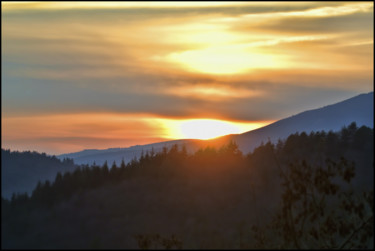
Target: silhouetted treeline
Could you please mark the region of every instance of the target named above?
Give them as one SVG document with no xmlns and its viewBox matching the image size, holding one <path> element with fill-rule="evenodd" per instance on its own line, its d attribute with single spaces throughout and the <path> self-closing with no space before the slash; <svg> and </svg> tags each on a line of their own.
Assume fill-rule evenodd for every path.
<svg viewBox="0 0 375 251">
<path fill-rule="evenodd" d="M 43 180 L 41 181 L 49 180 L 53 181 L 58 171 L 59 172 L 73 171 L 76 167 L 72 159 L 65 158 L 67 159 L 60 160 L 54 156 L 49 156 L 44 153 L 42 153 L 27 151 L 22 152 L 6 150 L 2 149 L 1 154 L 2 182 L 2 196 L 10 199 L 13 193 L 24 193 L 26 192 L 30 195 L 38 181 Z"/>
<path fill-rule="evenodd" d="M 163 243 L 178 243 L 175 247 L 192 248 L 255 248 L 259 238 L 254 237 L 252 227 L 269 224 L 273 217 L 288 200 L 283 200 L 286 193 L 284 172 L 299 176 L 300 171 L 293 166 L 309 167 L 311 172 L 299 177 L 307 177 L 320 168 L 331 168 L 330 166 L 344 165 L 343 170 L 353 170 L 353 177 L 349 176 L 349 182 L 355 193 L 369 192 L 373 187 L 373 129 L 366 127 L 357 128 L 354 123 L 338 132 L 328 132 L 296 133 L 275 145 L 269 142 L 261 145 L 250 154 L 244 155 L 233 141 L 218 149 L 208 147 L 188 155 L 186 149 L 176 145 L 159 153 L 149 152 L 143 153 L 139 160 L 134 159 L 128 163 L 106 163 L 102 166 L 92 165 L 82 165 L 73 172 L 57 175 L 54 182 L 39 183 L 31 195 L 14 195 L 11 200 L 2 199 L 2 248 L 154 248 Z M 339 177 L 346 177 L 342 171 L 335 173 L 329 171 L 329 178 L 337 179 L 339 186 L 347 181 Z M 315 189 L 313 183 L 309 188 Z M 172 240 L 166 237 L 173 235 Z"/>
</svg>

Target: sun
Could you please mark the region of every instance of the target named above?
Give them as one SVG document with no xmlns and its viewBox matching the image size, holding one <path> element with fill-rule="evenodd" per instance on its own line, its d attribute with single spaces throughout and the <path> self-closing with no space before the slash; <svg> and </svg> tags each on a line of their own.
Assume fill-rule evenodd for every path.
<svg viewBox="0 0 375 251">
<path fill-rule="evenodd" d="M 205 119 L 197 119 L 195 120 L 189 120 L 182 123 L 181 124 L 179 129 L 183 137 L 185 138 L 204 139 L 202 140 L 211 139 L 220 136 L 228 134 L 236 134 L 240 132 L 240 128 L 233 124 L 226 122 L 217 120 Z"/>
<path fill-rule="evenodd" d="M 230 121 L 215 119 L 187 119 L 177 120 L 163 119 L 162 122 L 167 129 L 166 133 L 168 138 L 179 139 L 199 139 L 206 140 L 230 134 L 238 134 L 258 128 L 263 126 L 269 123 L 264 121 L 250 122 L 246 122 Z"/>
<path fill-rule="evenodd" d="M 164 138 L 172 140 L 173 139 L 197 139 L 206 140 L 230 134 L 239 134 L 259 128 L 274 122 L 275 121 L 236 121 L 216 119 L 206 118 L 177 119 L 168 118 L 153 118 L 152 123 L 155 124 L 155 123 L 163 129 L 161 134 Z"/>
</svg>

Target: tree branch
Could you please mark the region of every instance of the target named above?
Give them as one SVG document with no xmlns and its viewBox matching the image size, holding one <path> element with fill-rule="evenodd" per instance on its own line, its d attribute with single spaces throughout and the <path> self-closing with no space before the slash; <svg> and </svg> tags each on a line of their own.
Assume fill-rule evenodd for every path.
<svg viewBox="0 0 375 251">
<path fill-rule="evenodd" d="M 340 246 L 339 249 L 343 249 L 355 235 L 355 234 L 368 224 L 373 217 L 374 216 L 371 216 L 366 220 L 356 229 L 352 232 L 348 239 L 343 242 Z"/>
</svg>

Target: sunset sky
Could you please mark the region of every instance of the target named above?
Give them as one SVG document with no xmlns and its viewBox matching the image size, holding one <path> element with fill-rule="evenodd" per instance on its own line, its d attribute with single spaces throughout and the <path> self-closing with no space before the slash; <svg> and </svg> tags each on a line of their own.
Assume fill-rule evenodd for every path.
<svg viewBox="0 0 375 251">
<path fill-rule="evenodd" d="M 51 154 L 59 154 L 95 148 L 124 147 L 181 138 L 208 138 L 231 133 L 242 133 L 309 109 L 317 108 L 349 98 L 358 94 L 373 91 L 373 2 L 136 2 L 2 2 L 2 80 L 2 147 L 14 150 L 34 150 Z"/>
</svg>

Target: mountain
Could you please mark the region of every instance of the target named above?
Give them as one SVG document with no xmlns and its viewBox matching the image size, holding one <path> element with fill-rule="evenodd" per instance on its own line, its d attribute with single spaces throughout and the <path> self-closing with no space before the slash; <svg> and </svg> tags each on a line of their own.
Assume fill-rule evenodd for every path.
<svg viewBox="0 0 375 251">
<path fill-rule="evenodd" d="M 10 198 L 13 193 L 23 193 L 27 192 L 30 195 L 32 191 L 36 186 L 39 181 L 44 182 L 47 180 L 52 181 L 55 179 L 57 172 L 61 172 L 61 173 L 74 171 L 76 167 L 71 159 L 66 159 L 62 161 L 53 156 L 49 156 L 44 153 L 30 152 L 31 151 L 21 152 L 1 149 L 1 195 L 5 198 Z"/>
<path fill-rule="evenodd" d="M 372 92 L 366 94 L 362 94 L 335 104 L 312 110 L 306 111 L 290 117 L 283 119 L 264 127 L 238 135 L 234 135 L 232 138 L 238 145 L 242 152 L 250 152 L 262 142 L 267 142 L 269 138 L 271 142 L 277 142 L 278 139 L 283 139 L 294 133 L 304 131 L 308 133 L 312 131 L 338 131 L 344 126 L 348 126 L 351 122 L 355 122 L 359 127 L 363 125 L 373 128 L 374 126 L 374 93 Z"/>
<path fill-rule="evenodd" d="M 189 150 L 198 149 L 199 148 L 192 145 L 198 140 L 172 140 L 174 141 L 169 141 L 150 144 L 144 145 L 139 145 L 133 146 L 126 148 L 111 148 L 103 150 L 91 149 L 78 152 L 59 155 L 57 157 L 61 159 L 66 158 L 72 158 L 76 164 L 93 164 L 94 162 L 99 165 L 103 165 L 106 160 L 109 166 L 115 161 L 119 165 L 123 158 L 125 163 L 129 163 L 133 158 L 138 158 L 144 153 L 153 151 L 156 152 L 161 152 L 164 146 L 168 148 L 175 144 L 179 145 L 186 144 L 190 145 Z"/>
<path fill-rule="evenodd" d="M 373 129 L 364 126 L 358 127 L 351 125 L 336 133 L 293 134 L 276 147 L 268 143 L 258 147 L 244 159 L 231 144 L 221 151 L 205 150 L 191 156 L 175 149 L 133 162 L 127 166 L 109 170 L 105 168 L 81 168 L 70 175 L 58 176 L 53 184 L 37 186 L 32 197 L 18 196 L 11 201 L 2 199 L 2 249 L 142 249 L 152 248 L 159 249 L 269 249 L 277 247 L 292 248 L 290 225 L 295 226 L 299 231 L 297 238 L 303 237 L 303 247 L 315 249 L 326 248 L 319 239 L 311 242 L 313 230 L 325 238 L 323 243 L 330 243 L 332 249 L 350 241 L 349 245 L 361 249 L 373 249 L 373 192 L 374 178 L 373 157 L 374 144 Z M 259 239 L 253 236 L 260 234 L 270 239 L 264 244 L 269 246 L 259 246 Z M 293 215 L 289 212 L 287 208 L 293 208 Z M 285 237 L 285 242 L 276 236 Z M 292 218 L 285 222 L 285 216 Z"/>
<path fill-rule="evenodd" d="M 170 147 L 175 144 L 182 146 L 183 144 L 189 152 L 193 152 L 202 147 L 211 146 L 218 147 L 233 139 L 236 142 L 243 153 L 248 153 L 252 151 L 263 142 L 271 141 L 276 143 L 278 139 L 284 139 L 291 134 L 304 131 L 308 133 L 312 131 L 330 130 L 334 131 L 338 131 L 344 126 L 348 126 L 351 122 L 355 122 L 359 127 L 363 125 L 373 128 L 374 120 L 374 109 L 373 111 L 374 101 L 373 92 L 362 94 L 335 104 L 330 105 L 320 108 L 303 112 L 293 116 L 283 119 L 264 127 L 241 134 L 233 135 L 228 135 L 211 140 L 195 140 L 191 139 L 167 141 L 145 145 L 139 145 L 126 148 L 114 148 L 103 150 L 86 150 L 74 153 L 64 154 L 56 156 L 61 159 L 66 158 L 72 158 L 76 164 L 91 164 L 94 162 L 101 166 L 106 160 L 110 166 L 114 160 L 118 165 L 123 158 L 126 163 L 130 162 L 134 158 L 139 158 L 142 154 L 152 150 L 156 152 L 162 151 L 163 147 Z"/>
<path fill-rule="evenodd" d="M 312 131 L 330 130 L 335 131 L 339 131 L 343 126 L 347 126 L 354 121 L 358 127 L 364 125 L 373 128 L 374 120 L 374 112 L 373 107 L 374 103 L 373 93 L 362 94 L 335 104 L 312 110 L 306 111 L 290 117 L 283 119 L 264 127 L 241 134 L 233 135 L 228 135 L 211 140 L 199 140 L 191 139 L 167 141 L 145 145 L 138 145 L 126 148 L 112 148 L 104 150 L 90 149 L 74 153 L 64 154 L 57 156 L 48 156 L 34 152 L 12 152 L 2 149 L 1 155 L 2 159 L 2 196 L 9 198 L 14 191 L 19 193 L 30 192 L 36 185 L 39 180 L 43 181 L 48 180 L 53 181 L 58 171 L 63 172 L 74 170 L 75 166 L 72 162 L 63 159 L 73 159 L 75 164 L 93 164 L 93 162 L 101 166 L 107 160 L 109 167 L 115 160 L 118 166 L 123 158 L 126 163 L 148 152 L 161 152 L 164 147 L 169 148 L 175 144 L 180 146 L 184 145 L 189 153 L 193 153 L 200 148 L 208 146 L 218 147 L 232 140 L 236 142 L 243 153 L 248 153 L 252 151 L 263 142 L 270 140 L 275 143 L 279 139 L 285 139 L 291 134 L 304 131 L 308 133 Z"/>
</svg>

